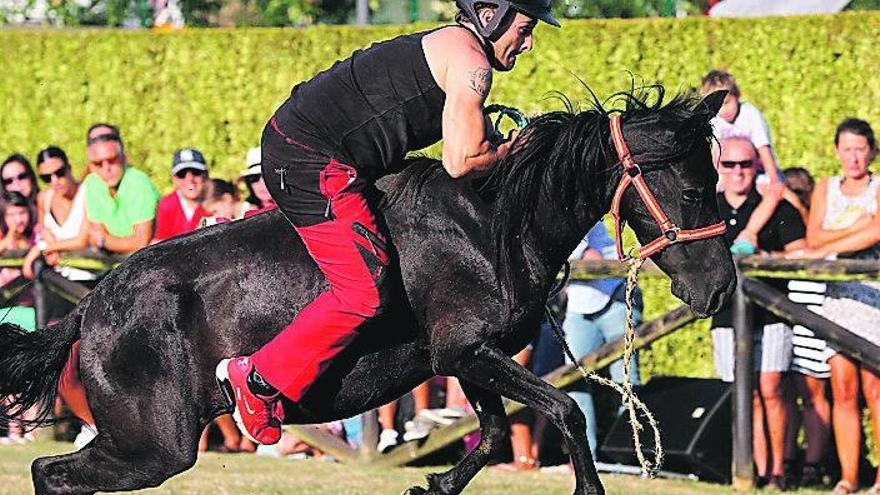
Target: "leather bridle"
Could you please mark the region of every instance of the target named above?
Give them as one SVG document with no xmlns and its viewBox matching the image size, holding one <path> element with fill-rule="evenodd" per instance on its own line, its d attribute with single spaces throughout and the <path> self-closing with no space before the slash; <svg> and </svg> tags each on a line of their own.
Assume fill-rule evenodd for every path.
<svg viewBox="0 0 880 495">
<path fill-rule="evenodd" d="M 625 260 L 622 247 L 622 222 L 619 211 L 621 200 L 628 186 L 633 185 L 653 218 L 659 227 L 662 235 L 638 249 L 638 257 L 643 260 L 674 244 L 710 238 L 724 234 L 726 230 L 726 224 L 722 221 L 709 226 L 690 230 L 684 230 L 675 225 L 668 217 L 659 203 L 648 187 L 639 165 L 634 161 L 626 143 L 623 135 L 619 113 L 610 117 L 611 136 L 620 162 L 625 170 L 614 195 L 611 208 L 611 213 L 615 223 L 616 243 L 617 255 L 619 260 Z"/>
</svg>

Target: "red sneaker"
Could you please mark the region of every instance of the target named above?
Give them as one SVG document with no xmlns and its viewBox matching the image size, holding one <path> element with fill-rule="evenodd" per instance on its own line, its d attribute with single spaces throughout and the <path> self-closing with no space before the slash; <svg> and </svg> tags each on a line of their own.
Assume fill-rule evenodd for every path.
<svg viewBox="0 0 880 495">
<path fill-rule="evenodd" d="M 277 443 L 281 437 L 281 428 L 284 418 L 284 410 L 280 398 L 280 394 L 268 397 L 252 393 L 246 384 L 247 378 L 253 367 L 248 357 L 236 357 L 228 359 L 221 360 L 216 369 L 216 378 L 228 401 L 234 407 L 233 416 L 239 428 L 246 437 L 255 442 L 262 444 L 269 445 Z"/>
</svg>

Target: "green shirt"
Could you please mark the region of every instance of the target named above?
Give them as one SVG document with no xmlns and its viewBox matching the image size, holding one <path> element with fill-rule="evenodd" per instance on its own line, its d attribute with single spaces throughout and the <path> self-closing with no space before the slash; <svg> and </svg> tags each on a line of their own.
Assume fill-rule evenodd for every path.
<svg viewBox="0 0 880 495">
<path fill-rule="evenodd" d="M 159 193 L 146 174 L 134 168 L 126 167 L 123 177 L 120 182 L 115 196 L 111 196 L 109 186 L 95 174 L 89 174 L 84 181 L 87 218 L 92 222 L 103 224 L 110 234 L 117 237 L 128 237 L 134 235 L 134 225 L 155 219 Z"/>
</svg>

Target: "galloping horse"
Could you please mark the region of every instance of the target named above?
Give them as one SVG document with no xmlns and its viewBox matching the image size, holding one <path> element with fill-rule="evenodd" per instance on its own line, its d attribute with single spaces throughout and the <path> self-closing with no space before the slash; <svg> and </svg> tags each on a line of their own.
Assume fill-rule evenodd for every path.
<svg viewBox="0 0 880 495">
<path fill-rule="evenodd" d="M 359 331 L 363 334 L 334 361 L 298 404 L 285 403 L 287 419 L 293 423 L 316 423 L 352 416 L 397 398 L 434 374 L 457 376 L 481 423 L 481 444 L 449 471 L 428 476 L 428 488 L 411 487 L 407 494 L 459 494 L 506 439 L 508 425 L 501 396 L 522 402 L 548 417 L 562 432 L 574 464 L 577 494 L 604 493 L 587 446 L 584 417 L 572 400 L 508 358 L 525 347 L 536 333 L 546 298 L 568 254 L 614 202 L 643 245 L 659 238 L 666 247 L 650 256 L 672 279 L 672 291 L 701 316 L 716 312 L 736 286 L 733 264 L 722 239 L 689 234 L 719 222 L 715 196 L 716 174 L 710 161 L 711 120 L 725 96 L 721 91 L 701 101 L 680 94 L 664 105 L 662 86 L 621 94 L 626 110 L 606 112 L 597 101 L 589 110 L 576 112 L 565 99 L 565 109 L 538 116 L 521 134 L 512 154 L 478 188 L 472 180 L 452 180 L 436 160 L 417 157 L 376 191 L 399 258 L 398 291 L 390 308 Z M 9 323 L 0 326 L 0 396 L 13 396 L 17 404 L 5 414 L 12 416 L 41 403 L 44 422 L 72 344 L 81 340 L 80 376 L 100 432 L 96 439 L 78 452 L 34 460 L 32 471 L 36 494 L 86 494 L 151 487 L 195 465 L 199 435 L 210 421 L 229 407 L 214 379 L 214 367 L 223 356 L 252 353 L 270 339 L 327 285 L 282 214 L 272 212 L 198 231 L 140 250 L 115 269 L 61 322 L 28 335 Z M 650 202 L 642 199 L 644 185 L 615 191 L 642 176 L 650 183 Z M 619 157 L 619 139 L 627 144 L 632 154 Z M 657 210 L 669 217 L 658 227 Z"/>
</svg>

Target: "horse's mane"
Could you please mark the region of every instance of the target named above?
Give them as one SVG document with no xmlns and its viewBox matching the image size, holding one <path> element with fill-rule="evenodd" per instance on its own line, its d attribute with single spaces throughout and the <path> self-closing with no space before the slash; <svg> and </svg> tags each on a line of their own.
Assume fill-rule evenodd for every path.
<svg viewBox="0 0 880 495">
<path fill-rule="evenodd" d="M 587 86 L 590 98 L 587 109 L 580 112 L 566 95 L 555 93 L 555 97 L 562 103 L 564 109 L 535 116 L 519 135 L 511 153 L 494 167 L 492 173 L 485 179 L 473 182 L 480 185 L 480 195 L 491 204 L 491 230 L 495 243 L 497 273 L 508 289 L 513 289 L 512 252 L 522 241 L 532 222 L 542 193 L 560 205 L 558 220 L 573 230 L 590 226 L 578 225 L 578 210 L 589 209 L 597 218 L 605 213 L 606 204 L 576 204 L 585 191 L 593 193 L 586 196 L 601 200 L 600 190 L 607 182 L 607 175 L 614 172 L 616 160 L 609 162 L 607 154 L 614 153 L 610 143 L 609 117 L 614 113 L 620 113 L 625 124 L 641 123 L 671 130 L 662 140 L 644 141 L 644 135 L 634 151 L 645 150 L 635 156 L 643 170 L 650 170 L 650 165 L 664 163 L 690 154 L 694 147 L 708 142 L 713 136 L 709 112 L 699 105 L 697 96 L 689 93 L 680 93 L 664 103 L 665 89 L 660 84 L 645 86 L 614 94 L 602 103 Z M 416 198 L 426 184 L 439 175 L 446 175 L 439 160 L 423 157 L 413 157 L 406 160 L 386 191 L 385 206 L 406 198 Z M 628 135 L 628 142 L 633 149 L 633 143 Z"/>
<path fill-rule="evenodd" d="M 606 108 L 589 88 L 590 102 L 586 111 L 577 111 L 567 97 L 557 92 L 556 97 L 563 103 L 564 109 L 543 114 L 533 118 L 517 139 L 512 153 L 494 167 L 493 172 L 484 185 L 484 194 L 494 197 L 491 227 L 496 249 L 498 274 L 513 288 L 512 248 L 520 244 L 533 219 L 542 193 L 560 205 L 558 220 L 573 229 L 590 227 L 577 225 L 578 209 L 588 208 L 598 217 L 605 213 L 606 204 L 576 204 L 585 191 L 593 191 L 592 197 L 600 200 L 599 189 L 607 183 L 606 177 L 614 168 L 608 166 L 607 153 L 615 154 L 610 144 L 609 118 L 612 113 L 620 112 L 623 123 L 638 122 L 655 123 L 677 131 L 670 133 L 668 142 L 650 142 L 651 151 L 635 157 L 642 166 L 671 160 L 688 154 L 698 145 L 711 140 L 712 130 L 707 113 L 697 107 L 698 99 L 694 94 L 680 93 L 664 104 L 665 89 L 660 85 L 652 85 L 614 94 L 605 101 L 613 105 L 623 102 L 623 110 Z"/>
</svg>

